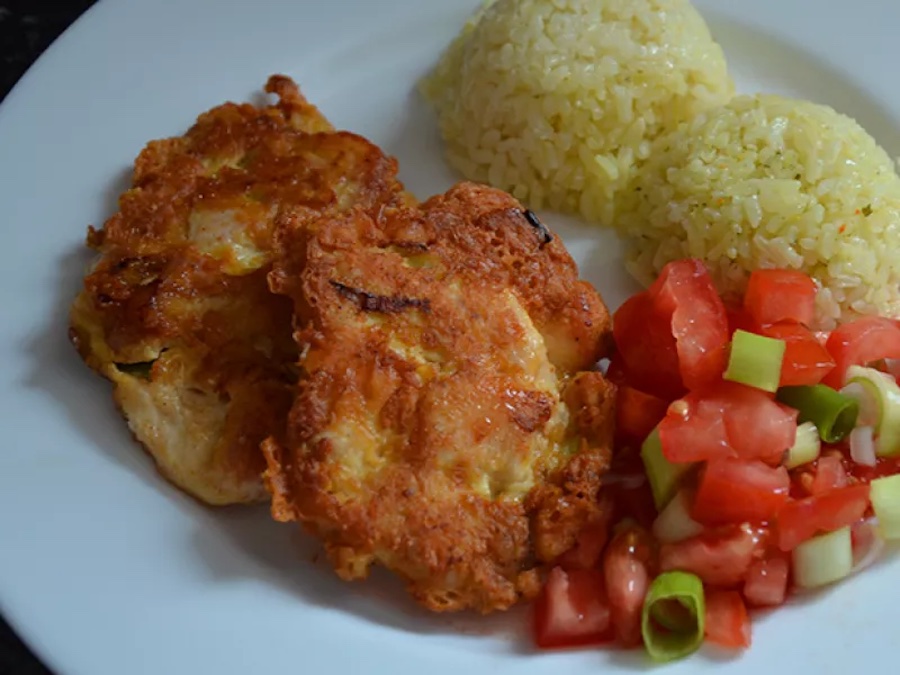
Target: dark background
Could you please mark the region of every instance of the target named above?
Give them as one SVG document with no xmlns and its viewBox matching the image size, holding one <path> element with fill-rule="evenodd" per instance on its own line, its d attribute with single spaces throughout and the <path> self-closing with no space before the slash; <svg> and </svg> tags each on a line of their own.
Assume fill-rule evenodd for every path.
<svg viewBox="0 0 900 675">
<path fill-rule="evenodd" d="M 96 1 L 94 0 L 0 0 L 0 102 L 30 66 L 60 33 L 61 33 Z M 0 675 L 52 675 L 50 671 L 40 663 L 18 639 L 0 615 Z"/>
</svg>

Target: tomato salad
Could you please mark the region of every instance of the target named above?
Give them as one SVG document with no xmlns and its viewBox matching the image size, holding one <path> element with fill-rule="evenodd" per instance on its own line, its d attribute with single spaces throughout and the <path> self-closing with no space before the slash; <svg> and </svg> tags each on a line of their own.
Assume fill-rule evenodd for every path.
<svg viewBox="0 0 900 675">
<path fill-rule="evenodd" d="M 717 294 L 703 263 L 689 259 L 670 263 L 650 288 L 628 299 L 614 315 L 615 351 L 606 376 L 617 385 L 616 450 L 604 499 L 609 500 L 604 519 L 589 525 L 550 573 L 534 612 L 534 640 L 540 648 L 606 643 L 629 647 L 643 645 L 654 660 L 665 661 L 689 655 L 705 641 L 738 650 L 751 644 L 750 608 L 780 606 L 793 590 L 819 588 L 846 578 L 876 556 L 884 540 L 900 538 L 900 389 L 897 384 L 900 354 L 900 323 L 885 318 L 865 317 L 843 324 L 830 333 L 813 331 L 816 285 L 806 274 L 787 270 L 757 270 L 751 275 L 743 301 L 730 307 Z"/>
</svg>

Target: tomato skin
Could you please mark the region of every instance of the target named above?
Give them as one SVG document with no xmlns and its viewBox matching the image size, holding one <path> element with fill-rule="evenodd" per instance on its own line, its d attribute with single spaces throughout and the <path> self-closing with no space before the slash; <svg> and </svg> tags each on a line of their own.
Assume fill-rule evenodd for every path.
<svg viewBox="0 0 900 675">
<path fill-rule="evenodd" d="M 611 640 L 610 611 L 605 592 L 602 572 L 598 570 L 572 570 L 567 572 L 555 566 L 550 572 L 544 587 L 535 604 L 533 618 L 534 643 L 541 649 L 551 649 L 604 643 Z"/>
<path fill-rule="evenodd" d="M 790 489 L 790 478 L 785 467 L 773 468 L 759 461 L 746 461 L 731 459 L 719 459 L 708 462 L 701 475 L 691 514 L 692 518 L 702 524 L 711 526 L 727 524 L 762 523 L 774 519 L 787 500 Z"/>
<path fill-rule="evenodd" d="M 743 581 L 759 551 L 759 535 L 746 525 L 704 534 L 679 542 L 660 545 L 659 560 L 660 571 L 678 570 L 695 574 L 707 584 L 720 587 L 735 587 Z"/>
<path fill-rule="evenodd" d="M 847 369 L 852 365 L 863 365 L 884 358 L 900 358 L 900 326 L 888 319 L 870 315 L 842 325 L 832 332 L 827 341 L 826 348 L 835 360 L 836 366 L 822 381 L 827 385 L 839 390 L 843 385 Z"/>
<path fill-rule="evenodd" d="M 705 631 L 706 639 L 717 645 L 732 649 L 741 649 L 749 647 L 751 643 L 751 626 L 747 609 L 740 594 L 735 591 L 712 591 L 706 595 L 705 604 Z"/>
<path fill-rule="evenodd" d="M 811 326 L 815 316 L 815 298 L 817 290 L 815 283 L 809 276 L 799 271 L 782 269 L 759 269 L 753 271 L 749 278 L 744 299 L 744 306 L 758 325 L 772 324 L 784 321 L 790 321 Z"/>
<path fill-rule="evenodd" d="M 619 385 L 617 389 L 616 408 L 616 436 L 619 441 L 620 445 L 633 444 L 639 445 L 653 430 L 666 413 L 668 404 L 665 400 L 626 385 Z"/>
<path fill-rule="evenodd" d="M 663 452 L 667 459 L 674 462 L 692 462 L 723 458 L 759 459 L 776 464 L 794 443 L 797 426 L 797 411 L 781 406 L 763 391 L 737 384 L 724 382 L 702 394 L 694 393 L 670 405 L 659 429 Z"/>
<path fill-rule="evenodd" d="M 724 371 L 727 362 L 728 324 L 724 306 L 703 263 L 693 258 L 667 263 L 655 281 L 647 290 L 628 299 L 614 315 L 613 328 L 615 342 L 629 380 L 635 387 L 668 400 L 678 398 L 686 390 L 699 390 L 718 380 Z"/>
<path fill-rule="evenodd" d="M 753 563 L 748 571 L 743 591 L 744 598 L 750 605 L 758 607 L 768 607 L 782 605 L 786 596 L 789 574 L 789 561 L 781 556 L 757 561 Z"/>
<path fill-rule="evenodd" d="M 792 551 L 798 545 L 811 538 L 820 532 L 830 532 L 853 524 L 862 518 L 869 506 L 869 485 L 861 484 L 832 490 L 824 493 L 799 500 L 789 500 L 778 514 L 777 522 L 778 546 L 784 552 Z"/>
<path fill-rule="evenodd" d="M 809 329 L 797 323 L 780 323 L 759 327 L 756 332 L 767 337 L 784 340 L 785 350 L 780 378 L 780 386 L 811 385 L 818 384 L 835 366 L 835 362 L 824 346 Z"/>
<path fill-rule="evenodd" d="M 821 456 L 816 462 L 815 473 L 812 483 L 810 484 L 809 491 L 811 495 L 818 495 L 826 493 L 834 489 L 846 487 L 848 482 L 848 477 L 842 461 L 841 456 L 830 454 Z"/>
<path fill-rule="evenodd" d="M 679 397 L 685 389 L 679 370 L 677 344 L 671 330 L 671 312 L 662 307 L 658 307 L 646 291 L 627 299 L 615 313 L 613 319 L 613 331 L 618 357 L 618 366 L 624 374 L 623 379 L 635 387 L 670 400 Z"/>
</svg>

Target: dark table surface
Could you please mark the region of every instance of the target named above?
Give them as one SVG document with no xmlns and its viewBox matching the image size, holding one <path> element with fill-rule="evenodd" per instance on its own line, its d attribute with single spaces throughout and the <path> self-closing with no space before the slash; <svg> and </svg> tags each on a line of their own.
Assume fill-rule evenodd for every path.
<svg viewBox="0 0 900 675">
<path fill-rule="evenodd" d="M 0 0 L 0 102 L 4 99 L 11 88 L 54 39 L 83 13 L 96 0 Z M 49 675 L 50 671 L 39 662 L 22 643 L 0 615 L 0 675 Z"/>
</svg>

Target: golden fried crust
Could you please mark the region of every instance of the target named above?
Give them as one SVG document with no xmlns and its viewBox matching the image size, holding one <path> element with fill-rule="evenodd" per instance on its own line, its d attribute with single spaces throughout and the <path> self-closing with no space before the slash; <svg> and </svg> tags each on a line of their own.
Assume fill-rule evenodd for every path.
<svg viewBox="0 0 900 675">
<path fill-rule="evenodd" d="M 322 539 L 339 575 L 346 579 L 363 578 L 374 561 L 402 575 L 415 599 L 436 611 L 470 608 L 483 612 L 506 608 L 537 591 L 537 568 L 560 546 L 545 524 L 554 518 L 564 531 L 574 530 L 595 516 L 600 479 L 609 462 L 611 386 L 595 371 L 578 376 L 565 365 L 587 368 L 603 354 L 609 317 L 598 294 L 578 279 L 574 263 L 556 236 L 529 223 L 517 201 L 493 189 L 465 183 L 419 207 L 391 207 L 374 214 L 359 210 L 300 226 L 289 216 L 280 223 L 270 287 L 294 301 L 302 377 L 284 440 L 271 438 L 262 445 L 269 466 L 264 476 L 276 520 L 298 520 Z"/>
<path fill-rule="evenodd" d="M 288 77 L 272 76 L 265 89 L 279 97 L 277 104 L 264 107 L 227 103 L 202 114 L 184 136 L 149 142 L 135 162 L 132 187 L 119 197 L 119 210 L 98 230 L 90 229 L 87 242 L 100 254 L 72 308 L 70 336 L 87 363 L 114 382 L 114 396 L 134 434 L 155 459 L 162 473 L 181 488 L 212 505 L 258 500 L 266 496 L 259 477 L 264 465 L 258 443 L 282 427 L 293 398 L 297 353 L 292 336 L 292 304 L 287 298 L 272 296 L 268 288 L 274 222 L 284 210 L 311 218 L 356 207 L 368 209 L 410 201 L 396 178 L 396 162 L 360 136 L 336 131 Z"/>
</svg>

